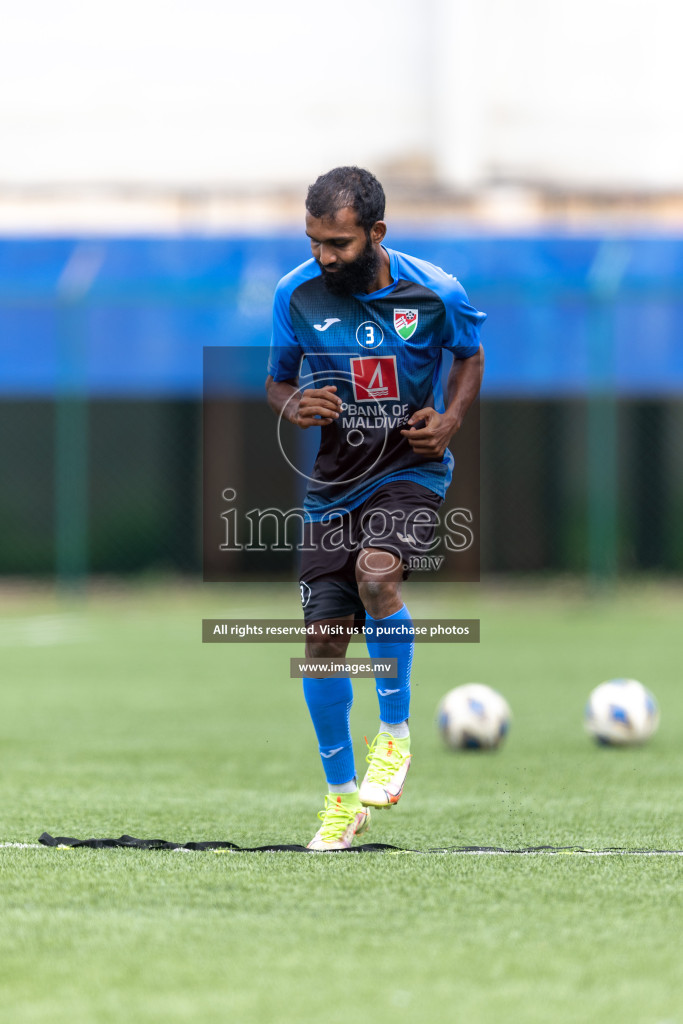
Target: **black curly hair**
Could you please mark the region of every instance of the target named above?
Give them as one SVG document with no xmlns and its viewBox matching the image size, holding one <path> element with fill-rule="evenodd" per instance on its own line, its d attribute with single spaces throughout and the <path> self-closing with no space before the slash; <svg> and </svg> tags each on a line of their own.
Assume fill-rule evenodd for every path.
<svg viewBox="0 0 683 1024">
<path fill-rule="evenodd" d="M 385 195 L 382 185 L 370 171 L 354 166 L 344 166 L 335 168 L 318 177 L 314 184 L 310 185 L 307 193 L 306 208 L 311 215 L 316 218 L 334 217 L 338 211 L 346 207 L 354 208 L 358 223 L 367 233 L 376 222 L 384 218 L 385 208 Z"/>
</svg>

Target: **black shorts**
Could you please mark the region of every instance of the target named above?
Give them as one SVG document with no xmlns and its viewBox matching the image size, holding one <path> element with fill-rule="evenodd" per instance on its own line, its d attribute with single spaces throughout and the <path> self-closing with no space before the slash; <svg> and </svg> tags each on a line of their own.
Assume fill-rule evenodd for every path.
<svg viewBox="0 0 683 1024">
<path fill-rule="evenodd" d="M 370 547 L 390 551 L 403 561 L 403 580 L 409 578 L 411 557 L 426 553 L 433 541 L 437 524 L 437 510 L 442 502 L 441 497 L 427 488 L 412 481 L 398 480 L 383 484 L 361 505 L 344 515 L 333 515 L 328 522 L 306 523 L 301 561 L 300 580 L 301 599 L 306 623 L 353 614 L 359 622 L 364 619 L 365 610 L 359 595 L 355 573 L 357 556 L 362 549 Z"/>
</svg>

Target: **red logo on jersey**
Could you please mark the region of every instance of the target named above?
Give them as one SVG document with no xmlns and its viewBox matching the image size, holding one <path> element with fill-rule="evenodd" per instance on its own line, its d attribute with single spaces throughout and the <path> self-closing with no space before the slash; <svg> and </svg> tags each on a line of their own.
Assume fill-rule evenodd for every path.
<svg viewBox="0 0 683 1024">
<path fill-rule="evenodd" d="M 381 356 L 379 357 L 357 357 L 351 359 L 352 380 L 355 400 L 358 402 L 391 399 L 398 400 L 400 396 L 399 391 L 395 356 Z"/>
</svg>

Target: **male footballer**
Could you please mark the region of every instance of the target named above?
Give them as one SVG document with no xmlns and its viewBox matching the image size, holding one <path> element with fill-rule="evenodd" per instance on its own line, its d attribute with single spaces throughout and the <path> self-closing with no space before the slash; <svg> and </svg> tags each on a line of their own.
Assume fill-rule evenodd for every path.
<svg viewBox="0 0 683 1024">
<path fill-rule="evenodd" d="M 350 728 L 352 681 L 347 676 L 303 677 L 304 696 L 312 719 L 328 787 L 320 827 L 307 847 L 312 850 L 345 850 L 369 825 L 371 808 L 389 807 L 400 800 L 411 759 L 409 721 L 412 656 L 411 619 L 400 592 L 413 558 L 432 544 L 439 508 L 451 479 L 454 459 L 447 447 L 479 391 L 484 364 L 479 335 L 485 315 L 471 306 L 459 281 L 434 265 L 386 247 L 385 198 L 381 184 L 369 171 L 354 167 L 338 167 L 319 177 L 307 192 L 305 223 L 313 257 L 281 279 L 275 292 L 272 342 L 266 384 L 269 403 L 276 413 L 301 428 L 320 427 L 320 447 L 309 479 L 304 506 L 307 518 L 299 579 L 305 622 L 312 627 L 305 651 L 308 658 L 339 659 L 345 656 L 353 624 L 364 623 L 369 654 L 374 659 L 397 658 L 397 677 L 376 679 L 380 727 L 369 749 L 367 773 L 358 786 Z M 441 378 L 444 347 L 454 355 L 444 399 Z M 314 386 L 299 386 L 304 357 Z"/>
</svg>

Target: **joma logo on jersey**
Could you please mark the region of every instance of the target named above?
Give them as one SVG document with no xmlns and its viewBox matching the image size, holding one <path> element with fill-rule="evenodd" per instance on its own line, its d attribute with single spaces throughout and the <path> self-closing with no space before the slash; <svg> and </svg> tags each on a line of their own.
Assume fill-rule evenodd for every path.
<svg viewBox="0 0 683 1024">
<path fill-rule="evenodd" d="M 381 357 L 357 357 L 351 359 L 352 383 L 356 402 L 383 400 L 398 400 L 400 397 L 395 356 L 383 356 Z"/>
<path fill-rule="evenodd" d="M 411 338 L 416 330 L 418 322 L 418 309 L 394 309 L 394 326 L 397 333 L 403 340 L 407 340 Z"/>
</svg>

